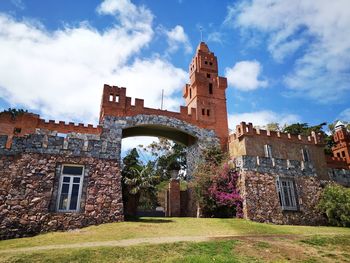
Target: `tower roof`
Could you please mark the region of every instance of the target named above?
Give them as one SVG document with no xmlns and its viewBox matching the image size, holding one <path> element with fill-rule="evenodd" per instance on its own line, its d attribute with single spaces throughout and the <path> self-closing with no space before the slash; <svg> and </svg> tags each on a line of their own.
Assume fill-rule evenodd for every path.
<svg viewBox="0 0 350 263">
<path fill-rule="evenodd" d="M 340 129 L 344 127 L 345 127 L 344 123 L 340 121 L 337 121 L 336 125 L 335 123 L 335 129 Z"/>
<path fill-rule="evenodd" d="M 204 42 L 200 42 L 197 48 L 197 54 L 199 51 L 206 52 L 210 52 L 210 51 L 206 43 Z"/>
</svg>

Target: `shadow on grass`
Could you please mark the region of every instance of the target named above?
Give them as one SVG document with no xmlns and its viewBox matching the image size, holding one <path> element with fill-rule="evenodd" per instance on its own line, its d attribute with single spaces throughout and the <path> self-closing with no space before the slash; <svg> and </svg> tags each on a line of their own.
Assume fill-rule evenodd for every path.
<svg viewBox="0 0 350 263">
<path fill-rule="evenodd" d="M 128 217 L 124 219 L 126 220 L 125 221 L 131 222 L 135 222 L 150 223 L 170 223 L 175 221 L 168 219 L 163 219 L 147 218 L 132 217 Z"/>
</svg>

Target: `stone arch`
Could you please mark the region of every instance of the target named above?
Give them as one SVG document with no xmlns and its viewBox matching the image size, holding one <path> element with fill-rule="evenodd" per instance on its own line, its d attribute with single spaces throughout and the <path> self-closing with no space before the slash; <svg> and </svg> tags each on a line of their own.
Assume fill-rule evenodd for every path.
<svg viewBox="0 0 350 263">
<path fill-rule="evenodd" d="M 200 159 L 201 153 L 201 149 L 212 146 L 220 146 L 220 142 L 219 139 L 213 130 L 203 129 L 178 119 L 171 117 L 156 115 L 148 115 L 138 114 L 140 115 L 119 117 L 113 116 L 105 116 L 102 124 L 103 128 L 102 137 L 108 144 L 117 145 L 118 152 L 120 160 L 121 139 L 134 136 L 154 136 L 167 138 L 176 141 L 185 145 L 188 147 L 187 154 L 187 173 L 190 177 L 196 164 Z"/>
</svg>

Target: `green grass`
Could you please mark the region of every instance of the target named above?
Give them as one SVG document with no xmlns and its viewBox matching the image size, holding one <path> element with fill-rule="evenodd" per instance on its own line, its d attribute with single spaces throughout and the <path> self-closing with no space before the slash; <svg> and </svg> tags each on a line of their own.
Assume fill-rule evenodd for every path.
<svg viewBox="0 0 350 263">
<path fill-rule="evenodd" d="M 48 233 L 29 238 L 24 238 L 0 241 L 0 262 L 163 262 L 283 262 L 290 261 L 299 262 L 321 262 L 327 260 L 342 262 L 349 258 L 350 244 L 350 228 L 294 226 L 281 226 L 269 224 L 262 224 L 240 219 L 153 218 L 143 218 L 138 221 L 106 224 L 98 226 L 87 227 L 82 229 L 73 231 Z M 120 240 L 151 237 L 194 236 L 217 236 L 222 235 L 234 236 L 229 238 L 217 238 L 213 241 L 194 243 L 196 242 L 183 242 L 153 245 L 149 244 L 134 245 L 126 247 L 103 247 L 103 244 L 97 244 L 101 247 L 85 248 L 57 248 L 49 250 L 35 250 L 35 246 L 39 246 Z M 24 248 L 30 247 L 29 252 L 13 251 L 3 251 L 12 248 Z"/>
<path fill-rule="evenodd" d="M 38 253 L 20 254 L 12 255 L 2 259 L 8 262 L 53 262 L 116 262 L 176 262 L 256 262 L 255 258 L 234 254 L 234 249 L 238 242 L 234 240 L 229 241 L 215 241 L 199 243 L 184 242 L 172 244 L 152 245 L 145 245 L 122 248 L 100 248 L 86 249 L 62 250 L 58 253 L 51 251 L 47 251 Z"/>
<path fill-rule="evenodd" d="M 283 226 L 268 224 L 257 223 L 240 219 L 183 218 L 143 218 L 138 221 L 130 222 L 113 223 L 96 226 L 87 227 L 79 230 L 64 232 L 55 232 L 43 234 L 29 238 L 24 238 L 0 241 L 0 253 L 2 249 L 62 244 L 70 244 L 86 242 L 104 241 L 130 239 L 134 238 L 172 236 L 203 236 L 226 235 L 260 235 L 283 234 L 296 234 L 325 235 L 329 234 L 350 235 L 350 228 L 328 227 L 290 226 Z"/>
</svg>

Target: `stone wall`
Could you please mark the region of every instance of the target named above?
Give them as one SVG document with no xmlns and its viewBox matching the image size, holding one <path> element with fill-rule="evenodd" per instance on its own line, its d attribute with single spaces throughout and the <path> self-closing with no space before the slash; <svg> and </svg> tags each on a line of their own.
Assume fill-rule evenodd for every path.
<svg viewBox="0 0 350 263">
<path fill-rule="evenodd" d="M 121 178 L 118 161 L 120 153 L 120 148 L 111 142 L 99 139 L 95 136 L 83 136 L 81 140 L 79 135 L 69 134 L 67 138 L 44 134 L 34 134 L 27 136 L 14 138 L 10 149 L 5 147 L 7 136 L 0 136 L 0 239 L 33 235 L 41 232 L 72 229 L 97 224 L 123 220 L 123 207 L 121 185 Z M 79 212 L 64 213 L 58 212 L 56 207 L 58 196 L 59 182 L 62 164 L 78 164 L 84 166 L 84 170 L 80 208 Z"/>
<path fill-rule="evenodd" d="M 1 156 L 0 161 L 0 239 L 33 235 L 41 232 L 79 228 L 90 225 L 123 220 L 123 206 L 121 192 L 120 174 L 118 164 L 112 160 L 103 160 L 91 157 L 72 157 L 57 155 L 51 155 L 35 153 L 22 153 L 24 154 Z M 85 167 L 80 205 L 80 211 L 73 213 L 58 213 L 56 208 L 60 174 L 62 164 L 79 164 Z"/>
<path fill-rule="evenodd" d="M 343 185 L 347 187 L 350 187 L 350 170 L 346 169 L 337 169 L 329 168 L 328 171 L 329 178 L 333 181 L 337 182 L 339 184 Z"/>
<path fill-rule="evenodd" d="M 316 207 L 320 197 L 321 190 L 320 181 L 315 177 L 304 176 L 292 177 L 295 184 L 298 208 L 298 211 L 283 211 L 280 204 L 276 184 L 277 177 L 286 177 L 282 174 L 262 173 L 251 171 L 240 171 L 240 189 L 243 200 L 243 208 L 244 218 L 260 222 L 268 222 L 278 224 L 311 225 L 319 225 L 326 224 L 326 220 L 324 216 L 318 212 Z"/>
<path fill-rule="evenodd" d="M 322 189 L 319 178 L 316 175 L 315 170 L 311 164 L 300 161 L 261 157 L 257 156 L 240 156 L 235 159 L 235 164 L 240 172 L 240 179 L 239 186 L 241 195 L 243 199 L 243 213 L 245 218 L 260 222 L 269 222 L 277 224 L 317 225 L 322 224 L 326 224 L 325 218 L 316 209 Z M 282 210 L 277 189 L 277 179 L 288 179 L 294 182 L 297 207 L 297 211 L 290 211 Z"/>
</svg>

